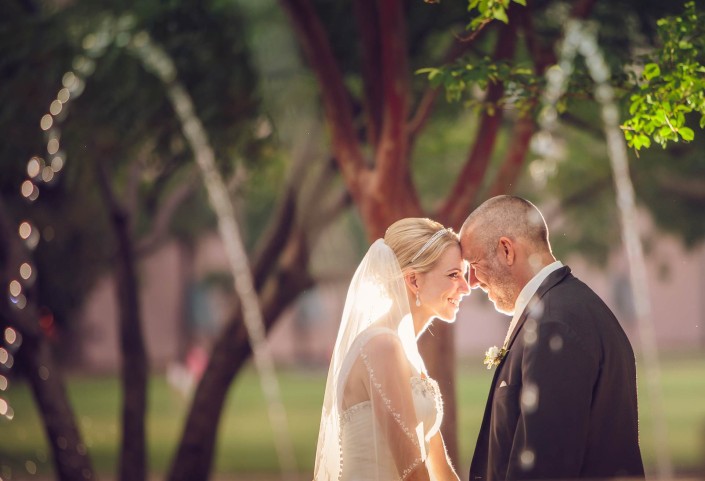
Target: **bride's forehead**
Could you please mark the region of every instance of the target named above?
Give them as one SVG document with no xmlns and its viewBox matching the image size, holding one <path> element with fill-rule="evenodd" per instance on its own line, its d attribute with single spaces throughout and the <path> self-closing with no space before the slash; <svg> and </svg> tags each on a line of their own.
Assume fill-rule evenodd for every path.
<svg viewBox="0 0 705 481">
<path fill-rule="evenodd" d="M 444 251 L 438 259 L 434 267 L 439 268 L 445 269 L 449 269 L 455 267 L 462 269 L 464 264 L 464 261 L 461 255 L 461 251 L 459 246 L 450 246 L 444 250 Z"/>
</svg>

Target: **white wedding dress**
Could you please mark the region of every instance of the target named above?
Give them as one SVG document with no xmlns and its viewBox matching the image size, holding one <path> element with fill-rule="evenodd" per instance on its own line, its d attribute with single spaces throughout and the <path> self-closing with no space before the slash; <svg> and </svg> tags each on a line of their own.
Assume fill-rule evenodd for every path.
<svg viewBox="0 0 705 481">
<path fill-rule="evenodd" d="M 374 443 L 370 438 L 370 426 L 373 422 L 374 415 L 371 401 L 364 401 L 349 408 L 343 412 L 341 422 L 342 466 L 341 481 L 359 481 L 377 479 L 380 474 L 386 479 L 391 480 L 403 479 L 407 473 L 398 473 L 392 455 L 387 446 L 381 448 L 382 452 L 378 453 Z M 424 451 L 428 452 L 428 442 L 440 429 L 443 413 L 442 401 L 437 383 L 433 380 L 419 375 L 409 378 L 415 411 L 423 433 L 424 443 Z M 417 461 L 422 463 L 422 458 Z"/>
<path fill-rule="evenodd" d="M 373 244 L 353 276 L 348 292 L 326 382 L 314 471 L 315 481 L 384 481 L 403 480 L 426 461 L 431 438 L 439 431 L 443 412 L 441 397 L 437 384 L 427 376 L 425 367 L 417 348 L 416 339 L 406 288 L 400 267 L 392 250 L 380 239 Z"/>
</svg>

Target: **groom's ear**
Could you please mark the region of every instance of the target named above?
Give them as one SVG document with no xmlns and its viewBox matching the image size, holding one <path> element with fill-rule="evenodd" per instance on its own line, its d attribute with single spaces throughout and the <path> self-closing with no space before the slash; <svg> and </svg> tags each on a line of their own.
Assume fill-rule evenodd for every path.
<svg viewBox="0 0 705 481">
<path fill-rule="evenodd" d="M 514 245 L 511 239 L 504 237 L 500 237 L 498 246 L 500 258 L 509 266 L 513 265 L 515 261 L 515 252 Z"/>
</svg>

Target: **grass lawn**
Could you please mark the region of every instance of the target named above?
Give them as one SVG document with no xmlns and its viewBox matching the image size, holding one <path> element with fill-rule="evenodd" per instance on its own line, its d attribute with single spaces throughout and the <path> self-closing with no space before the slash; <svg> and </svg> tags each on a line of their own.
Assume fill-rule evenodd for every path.
<svg viewBox="0 0 705 481">
<path fill-rule="evenodd" d="M 668 440 L 659 440 L 659 449 L 668 449 L 678 473 L 705 475 L 705 353 L 664 357 L 661 372 L 663 397 L 668 427 Z M 232 387 L 220 427 L 215 472 L 225 477 L 240 473 L 277 473 L 277 464 L 271 431 L 258 380 L 251 369 L 247 369 Z M 70 396 L 94 464 L 99 473 L 110 475 L 115 472 L 116 444 L 119 434 L 120 393 L 117 378 L 96 378 L 70 377 L 69 382 Z M 46 443 L 30 392 L 26 385 L 13 383 L 2 397 L 8 399 L 16 414 L 12 421 L 0 420 L 0 480 L 33 479 L 27 471 L 48 474 L 52 469 Z M 280 371 L 280 383 L 287 411 L 290 430 L 300 471 L 308 476 L 312 469 L 325 377 L 324 371 L 291 370 Z M 168 386 L 163 377 L 153 377 L 150 386 L 147 434 L 149 444 L 150 470 L 155 473 L 162 473 L 169 464 L 179 437 L 188 402 Z M 483 412 L 491 375 L 478 361 L 473 363 L 460 363 L 458 370 L 459 441 L 461 457 L 460 472 L 466 473 Z M 653 473 L 655 449 L 645 373 L 640 372 L 641 443 L 647 470 Z"/>
</svg>

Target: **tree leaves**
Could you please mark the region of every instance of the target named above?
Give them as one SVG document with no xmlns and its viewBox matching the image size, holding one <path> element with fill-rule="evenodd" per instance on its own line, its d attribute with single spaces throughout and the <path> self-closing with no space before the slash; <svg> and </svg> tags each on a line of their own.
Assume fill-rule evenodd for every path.
<svg viewBox="0 0 705 481">
<path fill-rule="evenodd" d="M 478 87 L 484 91 L 490 84 L 505 83 L 505 95 L 500 99 L 499 104 L 505 106 L 510 105 L 523 113 L 528 112 L 532 105 L 543 79 L 537 76 L 530 67 L 509 61 L 496 61 L 488 57 L 480 59 L 474 59 L 462 58 L 452 64 L 439 67 L 422 68 L 416 71 L 417 74 L 426 74 L 430 84 L 434 87 L 444 87 L 447 101 L 452 102 L 463 101 L 464 106 L 468 108 L 484 109 L 491 113 L 497 106 L 485 102 L 473 93 L 473 87 Z"/>
<path fill-rule="evenodd" d="M 649 55 L 641 76 L 630 99 L 629 113 L 631 117 L 622 125 L 628 145 L 638 151 L 642 148 L 651 146 L 643 138 L 649 138 L 665 148 L 669 142 L 690 141 L 694 140 L 694 131 L 685 125 L 688 114 L 700 113 L 700 129 L 705 127 L 705 15 L 695 10 L 695 3 L 691 1 L 685 4 L 685 11 L 683 15 L 663 18 L 657 22 L 661 46 Z"/>
<path fill-rule="evenodd" d="M 475 14 L 471 21 L 467 26 L 467 30 L 477 31 L 492 21 L 497 20 L 507 24 L 509 21 L 507 13 L 510 4 L 510 0 L 472 0 L 468 0 L 468 11 Z M 519 5 L 526 6 L 526 0 L 511 0 Z"/>
</svg>

